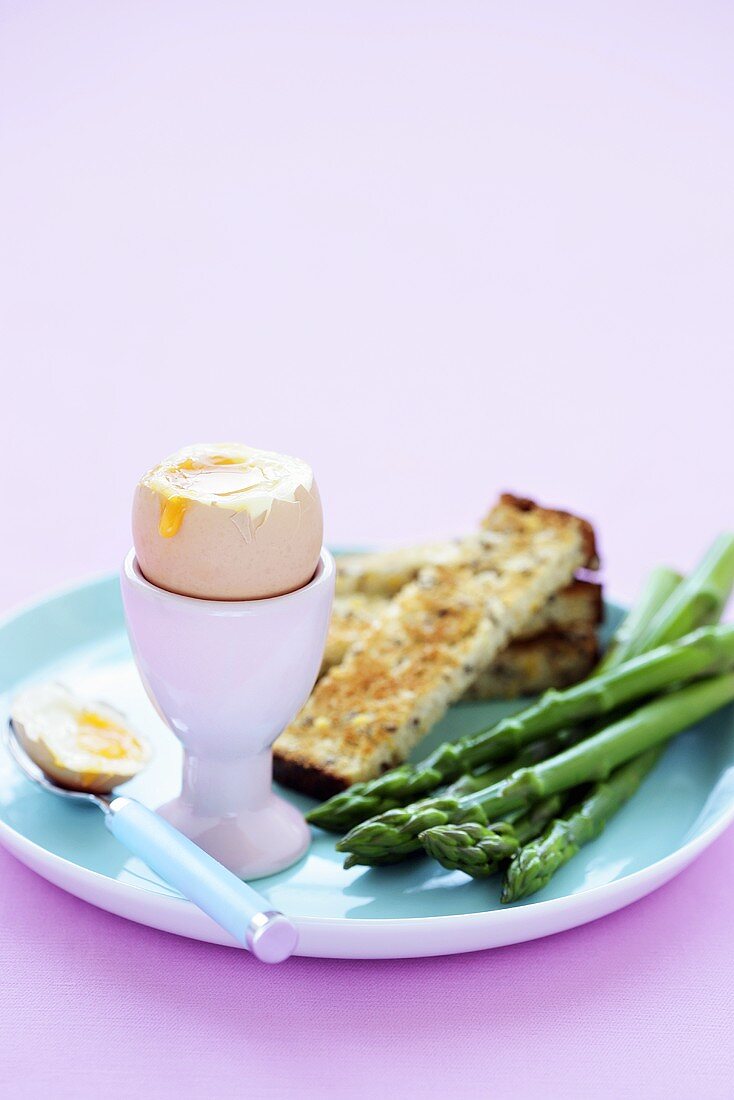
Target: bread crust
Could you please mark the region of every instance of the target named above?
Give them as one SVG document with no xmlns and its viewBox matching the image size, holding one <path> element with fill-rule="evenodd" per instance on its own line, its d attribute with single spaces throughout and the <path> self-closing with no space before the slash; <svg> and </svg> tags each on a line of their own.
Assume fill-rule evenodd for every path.
<svg viewBox="0 0 734 1100">
<path fill-rule="evenodd" d="M 585 559 L 581 567 L 594 571 L 600 568 L 601 560 L 599 554 L 595 530 L 590 521 L 573 513 L 559 509 L 545 509 L 530 498 L 521 497 L 509 492 L 503 492 L 500 497 L 500 504 L 505 503 L 525 511 L 553 511 L 556 516 L 572 520 L 579 524 L 583 538 Z M 486 524 L 491 516 L 492 512 L 484 522 Z"/>
</svg>

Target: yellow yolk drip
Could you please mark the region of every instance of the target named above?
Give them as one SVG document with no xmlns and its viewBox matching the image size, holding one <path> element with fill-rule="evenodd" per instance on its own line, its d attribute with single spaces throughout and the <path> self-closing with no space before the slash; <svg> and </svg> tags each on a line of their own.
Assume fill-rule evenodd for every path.
<svg viewBox="0 0 734 1100">
<path fill-rule="evenodd" d="M 85 710 L 79 713 L 77 744 L 80 749 L 104 760 L 119 760 L 131 756 L 139 758 L 142 754 L 142 746 L 130 731 L 123 726 L 103 717 L 94 711 Z"/>
<path fill-rule="evenodd" d="M 171 538 L 178 533 L 189 502 L 185 497 L 178 497 L 174 496 L 166 500 L 163 506 L 159 522 L 159 534 L 165 538 Z M 183 471 L 195 471 L 204 470 L 209 466 L 236 465 L 244 465 L 246 460 L 242 458 L 216 454 L 206 456 L 206 460 L 199 462 L 193 458 L 188 458 L 179 463 L 177 469 Z"/>
<path fill-rule="evenodd" d="M 159 534 L 165 538 L 170 538 L 176 535 L 180 528 L 186 510 L 188 506 L 188 502 L 185 498 L 179 497 L 173 497 L 165 501 L 161 514 L 159 522 Z"/>
</svg>

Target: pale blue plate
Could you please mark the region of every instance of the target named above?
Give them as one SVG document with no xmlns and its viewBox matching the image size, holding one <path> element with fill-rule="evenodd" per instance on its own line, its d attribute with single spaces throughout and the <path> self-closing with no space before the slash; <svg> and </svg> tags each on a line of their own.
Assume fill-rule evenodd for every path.
<svg viewBox="0 0 734 1100">
<path fill-rule="evenodd" d="M 421 858 L 391 869 L 343 871 L 332 836 L 317 831 L 310 852 L 295 867 L 257 883 L 259 889 L 300 924 L 302 954 L 342 957 L 406 956 L 468 950 L 527 939 L 582 923 L 635 900 L 679 871 L 734 818 L 734 716 L 729 708 L 678 737 L 633 800 L 620 812 L 597 841 L 589 845 L 534 898 L 508 908 L 499 905 L 499 881 L 476 882 Z M 28 681 L 54 678 L 120 706 L 153 741 L 157 755 L 149 769 L 124 789 L 154 807 L 174 795 L 179 775 L 179 747 L 147 701 L 134 668 L 124 627 L 116 576 L 78 586 L 26 608 L 0 624 L 0 690 L 5 722 L 11 696 Z M 3 747 L 0 751 L 0 841 L 31 867 L 63 888 L 102 907 L 147 924 L 210 941 L 230 943 L 225 933 L 116 843 L 95 809 L 66 803 L 37 789 L 18 773 Z M 452 708 L 420 752 L 439 741 L 481 727 L 518 708 L 521 704 L 465 703 Z M 607 606 L 606 634 L 622 615 L 618 607 Z M 309 799 L 283 790 L 303 810 L 313 804 Z"/>
</svg>

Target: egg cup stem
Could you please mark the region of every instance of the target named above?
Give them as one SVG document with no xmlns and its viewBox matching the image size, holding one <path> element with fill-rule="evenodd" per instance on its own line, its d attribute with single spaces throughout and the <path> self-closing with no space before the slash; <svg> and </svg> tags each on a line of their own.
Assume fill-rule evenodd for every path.
<svg viewBox="0 0 734 1100">
<path fill-rule="evenodd" d="M 254 756 L 220 760 L 215 758 L 197 756 L 184 750 L 181 799 L 185 801 L 197 815 L 203 818 L 246 810 L 255 811 L 265 806 L 272 782 L 272 752 L 266 749 Z"/>
</svg>

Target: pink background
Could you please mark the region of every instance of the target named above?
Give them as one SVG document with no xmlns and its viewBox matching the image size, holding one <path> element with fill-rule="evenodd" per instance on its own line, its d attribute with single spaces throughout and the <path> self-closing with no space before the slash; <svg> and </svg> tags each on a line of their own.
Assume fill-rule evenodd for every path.
<svg viewBox="0 0 734 1100">
<path fill-rule="evenodd" d="M 466 530 L 503 486 L 586 512 L 599 523 L 611 592 L 629 597 L 655 561 L 687 567 L 717 530 L 734 524 L 731 492 L 734 234 L 733 9 L 725 3 L 243 3 L 5 3 L 0 3 L 0 205 L 3 227 L 0 347 L 5 399 L 1 607 L 119 562 L 127 547 L 130 490 L 143 469 L 185 441 L 236 438 L 305 456 L 317 469 L 332 542 L 390 542 Z M 399 963 L 296 962 L 269 971 L 234 953 L 137 928 L 63 895 L 0 852 L 1 1041 L 17 1096 L 77 1096 L 104 1072 L 109 1096 L 346 1096 L 421 1095 L 722 1097 L 732 1095 L 732 956 L 734 836 L 730 833 L 675 882 L 634 907 L 596 924 L 537 944 L 462 958 Z"/>
</svg>

